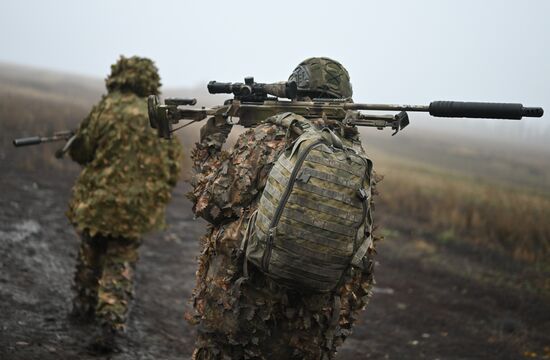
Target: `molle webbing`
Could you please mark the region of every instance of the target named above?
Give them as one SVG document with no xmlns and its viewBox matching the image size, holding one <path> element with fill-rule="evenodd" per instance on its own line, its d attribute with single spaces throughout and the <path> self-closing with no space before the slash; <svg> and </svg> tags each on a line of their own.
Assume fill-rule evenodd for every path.
<svg viewBox="0 0 550 360">
<path fill-rule="evenodd" d="M 299 289 L 323 292 L 332 291 L 337 285 L 353 259 L 355 264 L 369 245 L 366 237 L 371 231 L 371 222 L 367 215 L 369 211 L 371 172 L 369 159 L 348 149 L 334 147 L 326 137 L 312 127 L 297 139 L 287 152 L 281 154 L 272 168 L 259 204 L 257 215 L 255 219 L 246 252 L 248 260 L 258 266 L 268 275 L 286 285 Z"/>
</svg>

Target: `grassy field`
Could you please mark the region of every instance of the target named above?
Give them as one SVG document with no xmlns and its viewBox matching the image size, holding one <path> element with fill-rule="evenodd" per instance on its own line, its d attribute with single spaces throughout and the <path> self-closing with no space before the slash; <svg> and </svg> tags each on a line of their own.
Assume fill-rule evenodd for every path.
<svg viewBox="0 0 550 360">
<path fill-rule="evenodd" d="M 475 157 L 473 161 L 465 161 L 464 157 L 478 151 L 475 144 L 469 144 L 471 150 L 458 154 L 448 153 L 454 142 L 447 138 L 447 143 L 434 153 L 435 160 L 428 157 L 414 159 L 416 153 L 408 146 L 395 146 L 389 151 L 385 151 L 388 145 L 377 139 L 370 144 L 377 171 L 383 178 L 378 187 L 377 217 L 388 240 L 403 235 L 398 233 L 405 223 L 414 223 L 414 232 L 408 234 L 414 244 L 416 238 L 430 238 L 429 244 L 422 240 L 415 244 L 429 254 L 435 252 L 434 246 L 461 251 L 465 249 L 486 264 L 498 263 L 500 270 L 490 271 L 468 272 L 469 277 L 481 276 L 477 280 L 521 289 L 541 294 L 550 295 L 550 262 L 548 258 L 550 251 L 550 183 L 545 180 L 549 170 L 541 160 L 538 167 L 534 165 L 539 159 L 522 154 L 512 154 L 518 157 L 525 156 L 527 160 L 518 167 L 514 165 L 518 160 L 499 155 L 499 148 L 495 146 L 493 158 L 489 161 Z M 539 176 L 519 171 L 523 167 L 536 169 Z M 499 171 L 490 171 L 493 165 L 498 164 Z M 417 139 L 419 144 L 427 144 L 423 139 Z M 446 259 L 438 258 L 444 267 Z M 439 163 L 445 155 L 447 162 Z M 510 271 L 498 272 L 505 269 Z M 490 272 L 494 274 L 486 276 Z"/>
<path fill-rule="evenodd" d="M 461 174 L 451 173 L 439 168 L 387 159 L 377 170 L 385 176 L 379 187 L 381 193 L 379 205 L 382 210 L 393 215 L 417 220 L 427 228 L 438 233 L 438 239 L 443 242 L 456 242 L 465 239 L 477 245 L 485 245 L 490 248 L 510 254 L 516 260 L 531 262 L 547 262 L 550 251 L 550 196 L 519 186 L 496 184 L 488 180 L 483 181 Z"/>
</svg>

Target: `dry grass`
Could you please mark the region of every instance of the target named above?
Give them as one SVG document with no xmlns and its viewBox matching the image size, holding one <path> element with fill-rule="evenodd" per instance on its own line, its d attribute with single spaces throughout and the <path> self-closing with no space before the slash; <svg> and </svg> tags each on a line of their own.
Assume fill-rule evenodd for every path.
<svg viewBox="0 0 550 360">
<path fill-rule="evenodd" d="M 500 251 L 522 261 L 547 263 L 550 252 L 550 198 L 521 187 L 514 187 L 480 182 L 464 176 L 448 173 L 426 166 L 413 166 L 391 162 L 380 170 L 386 174 L 379 187 L 380 195 L 377 210 L 391 215 L 408 218 L 420 222 L 422 228 L 438 235 L 438 239 L 443 242 L 455 241 L 460 242 L 466 241 Z"/>
</svg>

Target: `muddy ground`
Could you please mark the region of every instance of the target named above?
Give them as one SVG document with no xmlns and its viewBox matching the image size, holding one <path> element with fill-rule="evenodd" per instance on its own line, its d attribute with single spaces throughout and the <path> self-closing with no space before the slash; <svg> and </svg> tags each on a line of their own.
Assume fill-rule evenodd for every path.
<svg viewBox="0 0 550 360">
<path fill-rule="evenodd" d="M 383 222 L 386 238 L 379 246 L 376 289 L 371 302 L 339 354 L 339 359 L 491 359 L 550 358 L 550 301 L 534 289 L 519 290 L 523 278 L 530 274 L 526 266 L 463 244 L 445 244 L 430 234 L 424 234 L 416 223 L 389 216 L 380 208 L 376 216 Z M 76 173 L 18 172 L 4 159 L 0 168 L 0 359 L 97 359 L 84 350 L 91 329 L 74 325 L 67 320 L 71 296 L 71 284 L 78 242 L 77 237 L 64 216 L 69 190 Z M 169 231 L 148 236 L 141 250 L 136 289 L 137 299 L 131 313 L 125 353 L 114 355 L 111 359 L 187 359 L 192 352 L 194 331 L 184 320 L 184 313 L 191 308 L 188 302 L 193 286 L 199 235 L 205 230 L 205 222 L 192 219 L 189 202 L 183 197 L 187 187 L 180 183 L 168 211 Z"/>
</svg>

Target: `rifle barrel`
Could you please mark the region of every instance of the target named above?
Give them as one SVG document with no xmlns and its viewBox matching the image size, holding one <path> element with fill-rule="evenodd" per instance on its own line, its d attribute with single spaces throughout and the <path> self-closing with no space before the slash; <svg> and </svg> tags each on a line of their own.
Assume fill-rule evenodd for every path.
<svg viewBox="0 0 550 360">
<path fill-rule="evenodd" d="M 497 103 L 475 102 L 441 101 L 435 101 L 427 105 L 403 105 L 381 104 L 359 104 L 349 103 L 343 104 L 346 110 L 362 110 L 395 111 L 428 112 L 431 116 L 438 117 L 477 118 L 510 119 L 520 120 L 523 117 L 542 117 L 543 113 L 543 109 L 539 107 L 525 107 L 521 104 L 515 103 Z"/>
<path fill-rule="evenodd" d="M 44 137 L 40 136 L 36 136 L 14 139 L 12 144 L 16 147 L 20 147 L 24 146 L 35 145 L 48 142 L 53 142 L 57 141 L 68 140 L 74 133 L 74 131 L 71 130 L 67 131 L 62 131 L 54 133 L 52 136 Z"/>
<path fill-rule="evenodd" d="M 30 137 L 15 139 L 13 141 L 13 145 L 16 147 L 26 146 L 30 145 L 34 145 L 42 143 L 42 138 L 38 136 L 32 136 L 34 137 Z"/>
<path fill-rule="evenodd" d="M 347 103 L 343 105 L 345 110 L 364 110 L 387 111 L 400 111 L 423 112 L 429 112 L 429 106 L 421 105 L 407 105 L 385 104 L 363 104 Z"/>
</svg>

